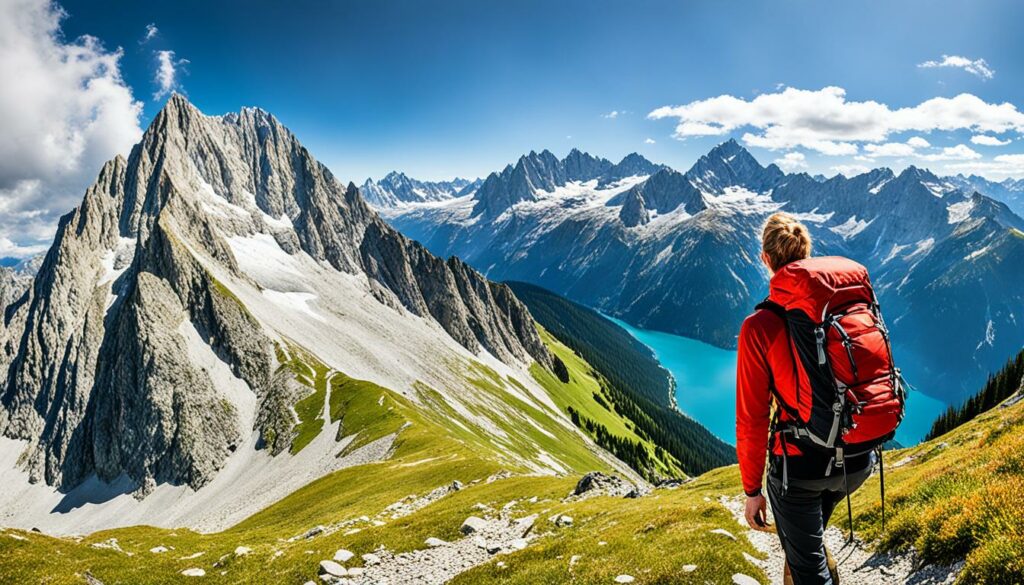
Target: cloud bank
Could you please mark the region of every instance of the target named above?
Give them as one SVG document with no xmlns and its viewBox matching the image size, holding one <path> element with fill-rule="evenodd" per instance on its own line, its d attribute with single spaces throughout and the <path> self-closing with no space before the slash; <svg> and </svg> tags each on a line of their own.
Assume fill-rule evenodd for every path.
<svg viewBox="0 0 1024 585">
<path fill-rule="evenodd" d="M 676 119 L 675 138 L 725 135 L 740 129 L 751 128 L 741 136 L 746 145 L 776 150 L 801 147 L 831 156 L 856 155 L 862 144 L 885 142 L 891 135 L 900 133 L 967 130 L 980 133 L 1024 132 L 1024 114 L 1011 103 L 989 103 L 971 94 L 964 93 L 951 98 L 935 97 L 911 107 L 896 108 L 874 101 L 850 101 L 846 99 L 846 90 L 839 87 L 826 87 L 819 90 L 804 90 L 788 87 L 779 92 L 762 94 L 750 100 L 723 95 L 676 106 L 664 106 L 648 113 L 650 119 Z"/>
</svg>

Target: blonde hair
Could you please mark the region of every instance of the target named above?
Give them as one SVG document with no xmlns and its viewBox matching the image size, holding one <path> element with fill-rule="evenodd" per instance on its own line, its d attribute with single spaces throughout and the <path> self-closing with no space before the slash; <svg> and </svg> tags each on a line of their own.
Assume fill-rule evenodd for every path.
<svg viewBox="0 0 1024 585">
<path fill-rule="evenodd" d="M 807 258 L 811 255 L 812 245 L 810 234 L 806 227 L 792 216 L 786 213 L 778 212 L 768 218 L 764 226 L 762 236 L 762 247 L 772 271 L 777 271 L 792 262 Z"/>
</svg>

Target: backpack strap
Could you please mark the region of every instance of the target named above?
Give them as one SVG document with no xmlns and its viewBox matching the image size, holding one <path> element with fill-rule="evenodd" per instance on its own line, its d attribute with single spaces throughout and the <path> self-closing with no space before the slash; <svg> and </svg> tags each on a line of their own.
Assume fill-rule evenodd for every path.
<svg viewBox="0 0 1024 585">
<path fill-rule="evenodd" d="M 755 310 L 759 310 L 764 309 L 770 311 L 778 316 L 785 321 L 786 319 L 786 312 L 784 307 L 766 297 L 763 301 L 759 303 L 755 306 Z"/>
</svg>

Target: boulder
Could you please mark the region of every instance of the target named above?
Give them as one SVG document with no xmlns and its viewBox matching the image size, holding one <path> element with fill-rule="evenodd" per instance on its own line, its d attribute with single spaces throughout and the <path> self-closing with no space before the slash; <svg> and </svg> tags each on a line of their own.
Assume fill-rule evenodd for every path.
<svg viewBox="0 0 1024 585">
<path fill-rule="evenodd" d="M 338 549 L 335 553 L 332 560 L 342 563 L 346 562 L 355 556 L 353 553 L 345 549 Z"/>
<path fill-rule="evenodd" d="M 622 584 L 635 582 L 635 579 L 633 576 L 626 574 L 622 574 L 615 577 L 614 582 Z"/>
<path fill-rule="evenodd" d="M 474 516 L 469 516 L 463 523 L 460 528 L 461 532 L 466 535 L 482 531 L 486 526 L 486 521 L 481 518 Z"/>
<path fill-rule="evenodd" d="M 202 577 L 206 574 L 204 569 L 200 568 L 189 568 L 182 571 L 181 572 L 182 575 L 190 577 Z"/>
<path fill-rule="evenodd" d="M 435 537 L 431 537 L 426 539 L 425 543 L 428 547 L 433 548 L 445 546 L 449 543 L 448 542 Z"/>
<path fill-rule="evenodd" d="M 584 496 L 589 497 L 600 495 L 604 495 L 620 497 L 625 495 L 636 488 L 632 484 L 616 476 L 606 474 L 602 472 L 590 472 L 583 476 L 579 482 L 571 495 L 578 497 Z"/>
<path fill-rule="evenodd" d="M 160 545 L 162 546 L 157 546 L 150 549 L 150 552 L 156 554 L 165 553 L 163 552 L 168 552 L 169 549 L 167 547 Z"/>
<path fill-rule="evenodd" d="M 243 556 L 247 555 L 253 551 L 250 547 L 242 546 L 238 546 L 234 551 L 235 556 Z"/>
<path fill-rule="evenodd" d="M 319 564 L 319 574 L 324 575 L 329 575 L 337 577 L 343 577 L 348 575 L 346 568 L 334 561 L 330 560 L 322 560 Z"/>
<path fill-rule="evenodd" d="M 372 553 L 367 553 L 360 556 L 366 565 L 375 565 L 380 563 L 380 558 L 376 555 Z"/>
</svg>

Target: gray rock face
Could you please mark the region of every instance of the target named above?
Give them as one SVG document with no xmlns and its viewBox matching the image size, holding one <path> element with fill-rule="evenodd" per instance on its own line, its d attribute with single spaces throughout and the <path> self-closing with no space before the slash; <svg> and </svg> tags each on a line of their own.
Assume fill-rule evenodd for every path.
<svg viewBox="0 0 1024 585">
<path fill-rule="evenodd" d="M 93 473 L 108 481 L 125 474 L 140 486 L 142 496 L 157 483 L 186 484 L 197 489 L 211 479 L 243 439 L 259 428 L 269 451 L 277 455 L 289 445 L 296 420 L 292 407 L 304 391 L 278 362 L 274 343 L 262 325 L 210 270 L 246 281 L 226 238 L 264 234 L 290 255 L 302 251 L 323 264 L 367 280 L 379 301 L 433 320 L 470 351 L 486 349 L 501 360 L 523 362 L 535 360 L 552 369 L 556 361 L 541 342 L 526 308 L 503 286 L 492 283 L 460 261 L 439 259 L 382 222 L 353 185 L 343 186 L 273 116 L 255 108 L 219 117 L 205 116 L 176 94 L 157 116 L 127 160 L 118 157 L 106 164 L 78 207 L 62 219 L 54 242 L 30 287 L 8 311 L 0 337 L 0 434 L 30 442 L 23 461 L 32 479 L 69 489 Z M 212 352 L 253 397 L 255 408 L 240 408 L 213 373 L 196 363 L 194 352 Z"/>
</svg>

